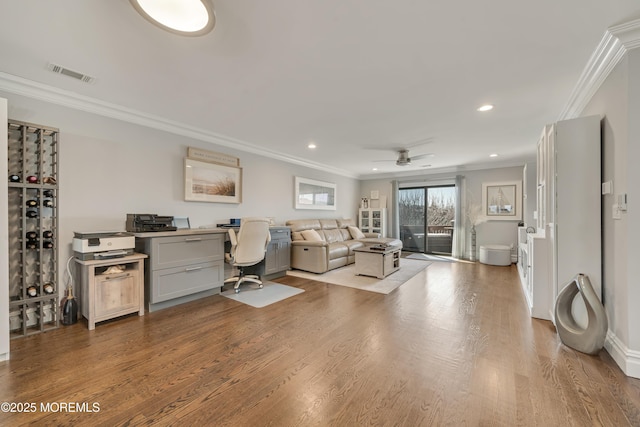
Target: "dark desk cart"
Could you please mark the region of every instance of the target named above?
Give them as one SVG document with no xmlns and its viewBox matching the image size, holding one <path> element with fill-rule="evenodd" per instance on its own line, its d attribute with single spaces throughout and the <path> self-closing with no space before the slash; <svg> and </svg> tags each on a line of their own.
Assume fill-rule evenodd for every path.
<svg viewBox="0 0 640 427">
<path fill-rule="evenodd" d="M 57 328 L 59 324 L 58 241 L 58 157 L 59 129 L 10 120 L 8 124 L 8 211 L 10 326 L 11 339 L 39 333 Z"/>
</svg>

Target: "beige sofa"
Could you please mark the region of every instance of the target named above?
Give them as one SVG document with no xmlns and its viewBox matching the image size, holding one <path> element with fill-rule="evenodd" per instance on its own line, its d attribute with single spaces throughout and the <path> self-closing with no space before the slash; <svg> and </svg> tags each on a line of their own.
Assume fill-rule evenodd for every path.
<svg viewBox="0 0 640 427">
<path fill-rule="evenodd" d="M 286 221 L 286 225 L 290 227 L 292 232 L 291 267 L 315 273 L 322 273 L 355 262 L 355 249 L 376 244 L 386 243 L 401 248 L 403 243 L 398 239 L 382 238 L 376 233 L 362 233 L 352 219 L 302 219 Z"/>
</svg>

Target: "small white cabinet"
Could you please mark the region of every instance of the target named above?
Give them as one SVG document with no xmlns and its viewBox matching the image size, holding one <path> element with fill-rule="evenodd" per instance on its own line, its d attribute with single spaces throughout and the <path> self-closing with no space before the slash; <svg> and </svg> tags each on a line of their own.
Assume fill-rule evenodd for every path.
<svg viewBox="0 0 640 427">
<path fill-rule="evenodd" d="M 386 237 L 386 208 L 361 208 L 359 211 L 359 228 L 364 233 L 379 233 L 382 237 Z"/>
</svg>

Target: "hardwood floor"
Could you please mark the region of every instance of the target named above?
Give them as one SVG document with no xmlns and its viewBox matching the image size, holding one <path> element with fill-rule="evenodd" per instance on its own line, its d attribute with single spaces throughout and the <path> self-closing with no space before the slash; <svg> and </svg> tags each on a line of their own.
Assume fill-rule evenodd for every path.
<svg viewBox="0 0 640 427">
<path fill-rule="evenodd" d="M 87 330 L 85 321 L 37 336 L 12 341 L 11 361 L 0 363 L 0 402 L 35 403 L 36 413 L 0 413 L 0 425 L 109 425 L 324 426 L 588 426 L 640 426 L 640 380 L 626 378 L 604 350 L 597 357 L 581 354 L 561 345 L 552 323 L 528 318 L 515 267 L 495 267 L 478 264 L 435 262 L 419 275 L 425 280 L 409 282 L 387 296 L 288 276 L 276 281 L 304 289 L 304 293 L 258 310 L 218 295 L 140 317 L 134 315 L 98 325 L 94 331 Z M 62 403 L 87 404 L 77 412 L 60 411 Z M 40 405 L 49 403 L 49 412 L 42 412 Z"/>
</svg>

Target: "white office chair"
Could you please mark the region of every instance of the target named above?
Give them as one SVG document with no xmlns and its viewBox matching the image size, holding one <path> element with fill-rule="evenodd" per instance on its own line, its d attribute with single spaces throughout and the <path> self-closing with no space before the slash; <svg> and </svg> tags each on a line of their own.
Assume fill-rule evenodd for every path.
<svg viewBox="0 0 640 427">
<path fill-rule="evenodd" d="M 225 284 L 235 282 L 234 289 L 238 294 L 240 284 L 246 281 L 256 283 L 262 288 L 263 284 L 258 275 L 250 274 L 245 274 L 244 267 L 248 267 L 253 266 L 259 263 L 264 259 L 267 247 L 271 239 L 269 228 L 269 222 L 268 218 L 247 217 L 249 218 L 242 218 L 240 228 L 236 236 L 235 229 L 229 229 L 229 236 L 231 244 L 231 248 L 230 253 L 225 253 L 225 260 L 231 265 L 239 269 L 239 274 L 224 281 Z"/>
</svg>

